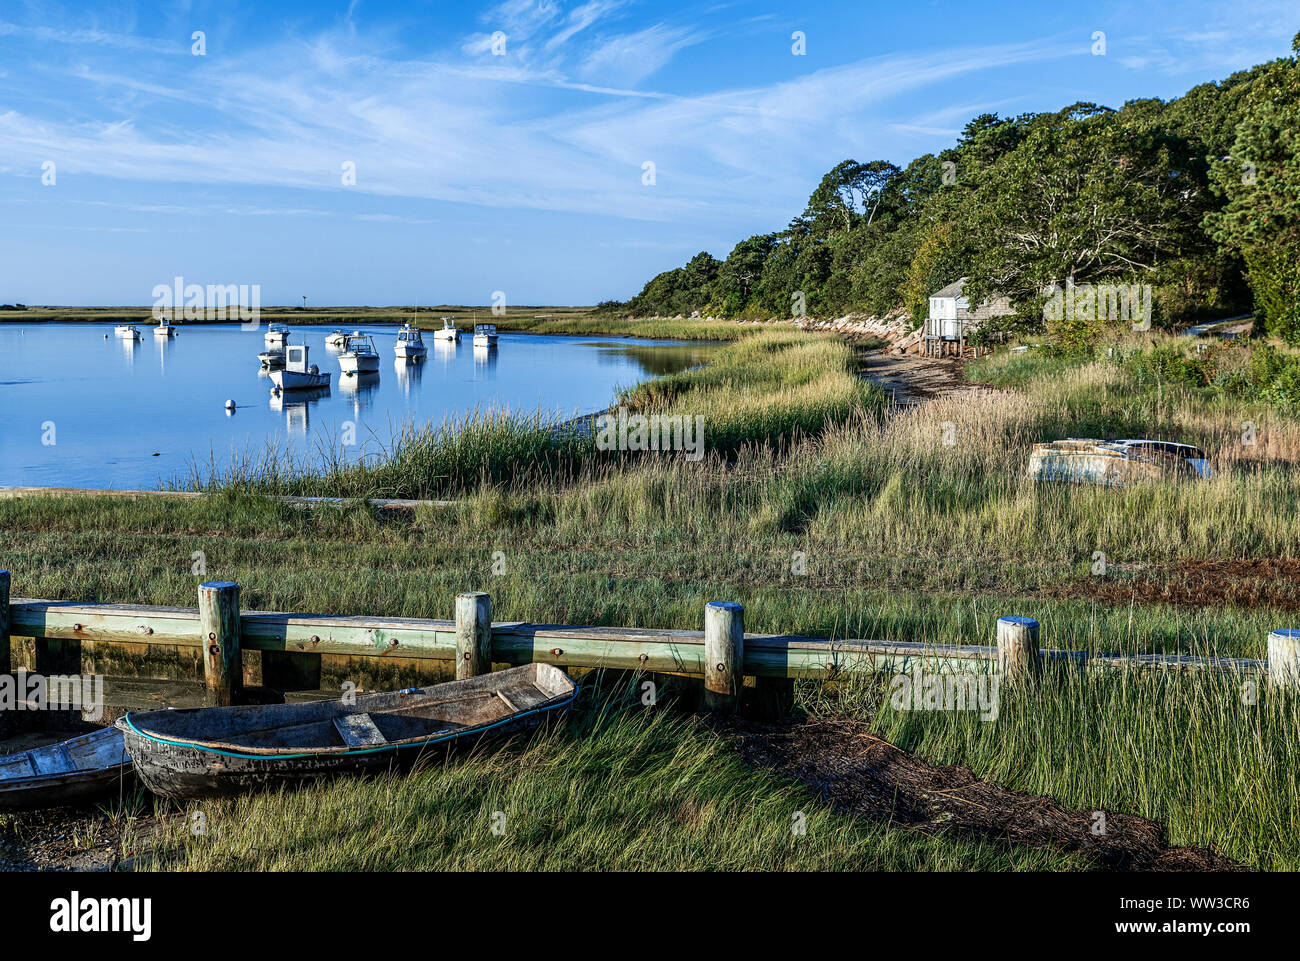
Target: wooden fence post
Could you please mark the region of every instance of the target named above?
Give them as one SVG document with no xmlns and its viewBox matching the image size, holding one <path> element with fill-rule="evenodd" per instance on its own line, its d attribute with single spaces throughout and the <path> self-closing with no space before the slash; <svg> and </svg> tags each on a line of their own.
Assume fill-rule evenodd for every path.
<svg viewBox="0 0 1300 961">
<path fill-rule="evenodd" d="M 0 679 L 11 674 L 10 615 L 10 590 L 11 576 L 9 571 L 0 569 Z M 0 710 L 0 737 L 7 737 L 12 731 L 12 719 L 10 712 Z"/>
<path fill-rule="evenodd" d="M 738 708 L 743 687 L 743 606 L 733 602 L 713 601 L 707 603 L 705 613 L 705 654 L 704 699 L 705 707 L 712 711 L 727 713 L 735 712 Z"/>
<path fill-rule="evenodd" d="M 1268 678 L 1271 685 L 1287 690 L 1300 691 L 1300 630 L 1292 629 L 1275 629 L 1269 634 L 1267 645 Z"/>
<path fill-rule="evenodd" d="M 490 594 L 482 592 L 465 592 L 457 594 L 455 602 L 455 631 L 457 655 L 455 677 L 461 679 L 491 673 L 492 638 L 491 634 L 492 626 Z"/>
<path fill-rule="evenodd" d="M 242 687 L 243 675 L 241 651 L 241 632 L 238 584 L 226 580 L 201 583 L 198 589 L 198 600 L 201 634 L 204 647 L 204 668 L 206 688 L 206 700 L 209 706 L 228 706 L 235 703 Z"/>
<path fill-rule="evenodd" d="M 1041 666 L 1039 654 L 1039 623 L 1032 618 L 1016 616 L 998 618 L 996 629 L 997 660 L 999 673 L 1009 680 L 1022 680 L 1037 675 Z"/>
</svg>

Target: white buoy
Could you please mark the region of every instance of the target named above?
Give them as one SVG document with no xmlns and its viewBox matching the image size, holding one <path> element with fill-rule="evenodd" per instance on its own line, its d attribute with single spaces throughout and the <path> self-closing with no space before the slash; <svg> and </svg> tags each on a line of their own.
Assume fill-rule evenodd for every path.
<svg viewBox="0 0 1300 961">
<path fill-rule="evenodd" d="M 236 404 L 232 399 L 228 399 L 225 403 L 225 409 L 229 410 L 233 410 L 236 408 Z"/>
</svg>

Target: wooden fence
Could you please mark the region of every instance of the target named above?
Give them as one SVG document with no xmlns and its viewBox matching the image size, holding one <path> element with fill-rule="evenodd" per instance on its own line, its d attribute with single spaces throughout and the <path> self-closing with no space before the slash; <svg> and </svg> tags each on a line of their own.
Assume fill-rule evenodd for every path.
<svg viewBox="0 0 1300 961">
<path fill-rule="evenodd" d="M 10 598 L 10 572 L 0 570 L 0 674 L 10 673 L 10 636 L 37 638 L 37 647 L 77 641 L 132 643 L 201 648 L 209 703 L 230 704 L 239 694 L 241 651 L 281 652 L 308 657 L 336 654 L 375 658 L 395 657 L 454 661 L 458 678 L 490 672 L 492 663 L 547 663 L 568 668 L 604 668 L 703 676 L 707 705 L 724 711 L 735 708 L 746 675 L 771 691 L 784 690 L 794 678 L 837 679 L 865 673 L 905 673 L 923 662 L 928 670 L 994 672 L 1015 678 L 1036 674 L 1045 662 L 1072 662 L 1105 668 L 1127 665 L 1158 669 L 1187 669 L 1265 674 L 1292 688 L 1300 688 L 1300 631 L 1276 630 L 1268 636 L 1268 660 L 1161 655 L 1125 655 L 1039 649 L 1039 624 L 1026 617 L 999 618 L 995 645 L 948 645 L 744 633 L 742 604 L 709 601 L 704 610 L 704 631 L 688 631 L 492 622 L 490 595 L 481 592 L 456 595 L 455 621 L 240 611 L 238 585 L 228 581 L 199 584 L 197 609 Z"/>
</svg>

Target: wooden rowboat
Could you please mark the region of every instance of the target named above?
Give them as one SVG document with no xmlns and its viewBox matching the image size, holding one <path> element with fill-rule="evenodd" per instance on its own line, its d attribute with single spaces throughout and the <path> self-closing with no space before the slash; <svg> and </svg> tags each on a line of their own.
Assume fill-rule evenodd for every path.
<svg viewBox="0 0 1300 961">
<path fill-rule="evenodd" d="M 436 745 L 524 729 L 570 704 L 578 691 L 572 680 L 553 665 L 532 664 L 434 686 L 354 697 L 353 703 L 333 700 L 296 704 L 242 706 L 129 713 L 118 721 L 139 776 L 152 792 L 169 797 L 188 798 L 234 793 L 287 781 L 381 768 L 414 757 Z"/>
<path fill-rule="evenodd" d="M 1122 487 L 1146 481 L 1169 479 L 1185 480 L 1209 477 L 1212 472 L 1204 452 L 1192 445 L 1148 439 L 1128 439 L 1111 441 L 1072 438 L 1067 440 L 1035 444 L 1029 459 L 1028 475 L 1033 480 L 1046 482 L 1089 483 L 1104 486 Z"/>
<path fill-rule="evenodd" d="M 66 741 L 0 757 L 0 808 L 45 807 L 72 804 L 109 794 L 119 789 L 131 776 L 132 762 L 125 748 L 122 732 L 112 727 L 108 727 Z"/>
</svg>

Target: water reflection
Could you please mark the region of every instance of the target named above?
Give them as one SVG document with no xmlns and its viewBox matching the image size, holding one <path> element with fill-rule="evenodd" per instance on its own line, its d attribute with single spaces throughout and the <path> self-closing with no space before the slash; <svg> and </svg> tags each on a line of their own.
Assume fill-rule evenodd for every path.
<svg viewBox="0 0 1300 961">
<path fill-rule="evenodd" d="M 439 361 L 444 369 L 449 369 L 454 363 L 456 355 L 457 346 L 455 341 L 443 340 L 434 340 L 432 346 L 432 357 Z"/>
<path fill-rule="evenodd" d="M 330 396 L 330 387 L 322 387 L 313 389 L 286 391 L 279 393 L 270 393 L 269 406 L 272 411 L 285 413 L 287 431 L 291 434 L 305 435 L 310 426 L 310 408 L 322 399 Z"/>
<path fill-rule="evenodd" d="M 421 382 L 424 364 L 422 360 L 417 358 L 410 359 L 399 357 L 395 357 L 394 366 L 399 386 L 405 396 L 409 397 L 413 386 L 418 389 Z"/>
<path fill-rule="evenodd" d="M 498 350 L 493 347 L 474 345 L 473 352 L 476 380 L 480 378 L 490 380 L 495 379 L 498 356 Z"/>
<path fill-rule="evenodd" d="M 349 375 L 340 375 L 338 381 L 341 392 L 351 400 L 354 414 L 359 414 L 363 410 L 368 410 L 373 406 L 376 393 L 380 384 L 380 376 L 378 372 L 366 372 Z"/>
<path fill-rule="evenodd" d="M 133 368 L 135 351 L 138 345 L 138 341 L 131 337 L 117 336 L 119 342 L 128 368 Z"/>
</svg>

